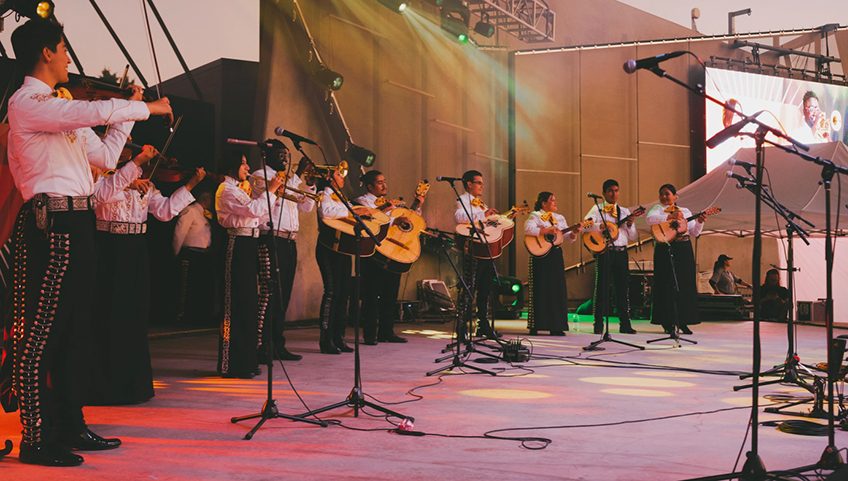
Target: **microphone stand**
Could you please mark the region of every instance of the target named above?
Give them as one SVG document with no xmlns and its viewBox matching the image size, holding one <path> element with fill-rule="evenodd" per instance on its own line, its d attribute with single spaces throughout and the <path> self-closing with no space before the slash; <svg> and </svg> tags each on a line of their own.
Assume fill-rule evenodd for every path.
<svg viewBox="0 0 848 481">
<path fill-rule="evenodd" d="M 675 347 L 681 347 L 680 341 L 686 342 L 697 345 L 697 341 L 685 338 L 679 335 L 679 331 L 680 321 L 678 304 L 680 291 L 672 247 L 671 242 L 665 242 L 668 251 L 673 283 L 673 288 L 672 311 L 674 318 L 674 323 L 671 329 L 669 336 L 659 338 L 646 341 L 648 344 L 668 340 L 672 340 Z M 655 283 L 654 289 L 657 287 Z"/>
<path fill-rule="evenodd" d="M 598 351 L 605 349 L 598 346 L 605 342 L 613 342 L 642 350 L 646 347 L 614 339 L 610 336 L 609 325 L 610 304 L 609 285 L 602 286 L 596 285 L 596 289 L 606 289 L 603 297 L 604 301 L 602 306 L 600 306 L 603 310 L 605 326 L 605 331 L 600 339 L 591 343 L 582 349 L 586 351 Z M 613 243 L 609 230 L 606 217 L 603 210 L 598 203 L 598 198 L 593 196 L 593 200 L 596 209 L 600 214 L 602 227 L 601 230 L 605 239 L 605 252 L 597 255 L 596 260 L 596 269 L 601 268 L 602 272 L 601 277 L 605 283 L 609 282 L 611 258 L 602 262 L 601 256 L 606 255 L 613 256 L 609 250 Z M 601 282 L 596 281 L 598 285 Z"/>
<path fill-rule="evenodd" d="M 325 421 L 321 420 L 306 419 L 306 415 L 296 416 L 280 413 L 273 395 L 273 369 L 275 354 L 273 335 L 267 336 L 268 345 L 266 358 L 267 376 L 267 393 L 265 402 L 258 413 L 235 417 L 231 417 L 231 423 L 237 423 L 241 421 L 258 418 L 257 424 L 243 437 L 249 441 L 268 419 L 281 418 L 327 427 L 328 425 Z M 268 208 L 268 214 L 269 220 L 268 224 L 272 237 L 271 247 L 269 251 L 272 258 L 272 264 L 274 268 L 273 278 L 275 283 L 278 299 L 282 299 L 282 289 L 280 278 L 279 260 L 275 241 L 273 235 L 275 229 L 272 212 L 271 194 L 267 187 L 269 182 L 265 158 L 267 148 L 263 148 L 262 156 L 260 156 L 265 185 L 265 197 Z M 272 332 L 273 334 L 273 326 L 268 326 Z M 273 314 L 271 318 L 273 324 Z"/>
<path fill-rule="evenodd" d="M 342 407 L 351 407 L 354 411 L 354 417 L 359 417 L 359 411 L 366 407 L 371 408 L 389 416 L 404 420 L 414 421 L 413 417 L 398 413 L 366 399 L 362 388 L 359 333 L 360 327 L 360 309 L 356 308 L 353 313 L 354 327 L 354 384 L 349 394 L 344 400 L 315 409 L 299 415 L 301 417 L 307 417 Z M 355 238 L 354 272 L 352 278 L 352 294 L 350 302 L 355 306 L 359 306 L 361 274 L 361 259 L 360 246 L 363 232 L 379 246 L 381 242 L 364 222 L 360 216 L 332 180 L 328 183 L 334 194 L 339 198 L 355 222 L 353 227 Z"/>
<path fill-rule="evenodd" d="M 761 206 L 763 200 L 761 187 L 765 154 L 763 144 L 767 143 L 817 163 L 823 166 L 822 179 L 826 192 L 826 211 L 827 219 L 826 234 L 827 242 L 825 255 L 827 268 L 827 291 L 826 314 L 828 349 L 830 349 L 833 337 L 832 324 L 832 251 L 830 225 L 830 181 L 837 170 L 841 173 L 848 173 L 845 168 L 835 166 L 832 162 L 809 156 L 798 151 L 797 149 L 809 150 L 809 148 L 772 127 L 732 109 L 748 121 L 756 123 L 759 127 L 755 135 L 757 158 L 756 182 L 754 186 L 755 202 L 755 225 L 752 270 L 754 313 L 752 360 L 753 381 L 752 386 L 751 419 L 751 449 L 746 455 L 746 461 L 741 471 L 693 479 L 688 481 L 702 481 L 732 479 L 757 480 L 777 477 L 768 473 L 758 453 L 759 376 L 761 363 L 760 320 L 760 263 L 762 251 Z M 833 469 L 843 463 L 838 450 L 835 446 L 833 416 L 833 390 L 834 376 L 829 374 L 828 381 L 829 412 L 830 416 L 828 428 L 829 434 L 828 445 L 817 464 L 780 472 L 799 472 L 824 468 Z M 665 78 L 699 96 L 726 107 L 725 103 L 707 94 L 701 85 L 695 88 L 669 74 L 656 66 L 648 70 L 660 77 Z M 764 139 L 769 132 L 790 142 L 796 147 L 796 150 Z"/>
</svg>

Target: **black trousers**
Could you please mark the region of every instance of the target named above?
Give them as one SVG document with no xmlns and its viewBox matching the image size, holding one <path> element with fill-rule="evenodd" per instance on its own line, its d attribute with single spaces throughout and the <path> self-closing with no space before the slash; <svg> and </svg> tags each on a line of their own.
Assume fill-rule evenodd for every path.
<svg viewBox="0 0 848 481">
<path fill-rule="evenodd" d="M 12 305 L 15 367 L 13 382 L 22 424 L 22 443 L 32 446 L 51 444 L 64 433 L 77 433 L 85 427 L 81 406 L 90 384 L 89 373 L 91 345 L 91 321 L 96 293 L 94 289 L 96 268 L 94 214 L 90 211 L 48 213 L 46 230 L 37 228 L 31 200 L 22 207 L 17 218 L 13 236 L 15 247 L 13 299 Z"/>
<path fill-rule="evenodd" d="M 319 315 L 320 323 L 321 337 L 338 341 L 343 341 L 346 323 L 345 317 L 347 312 L 351 278 L 351 257 L 331 250 L 319 242 L 316 246 L 316 259 L 322 279 L 324 288 Z"/>
<path fill-rule="evenodd" d="M 484 329 L 491 328 L 488 319 L 488 310 L 494 279 L 495 269 L 493 260 L 476 259 L 468 253 L 463 253 L 463 275 L 470 290 L 475 299 L 479 323 Z M 464 289 L 460 289 L 459 310 L 463 317 L 462 329 L 473 320 L 473 305 Z"/>
<path fill-rule="evenodd" d="M 257 260 L 258 238 L 229 235 L 224 268 L 224 313 L 220 329 L 219 342 L 218 373 L 228 377 L 249 377 L 258 367 L 257 349 L 258 315 L 258 281 L 257 277 L 258 265 Z"/>
<path fill-rule="evenodd" d="M 614 290 L 616 305 L 620 321 L 620 328 L 631 328 L 629 295 L 628 286 L 629 275 L 628 256 L 626 250 L 610 250 L 596 257 L 596 273 L 594 293 L 594 322 L 596 326 L 603 325 L 604 317 L 612 314 L 612 308 L 610 300 L 610 288 Z"/>
<path fill-rule="evenodd" d="M 390 336 L 394 334 L 393 328 L 398 312 L 397 301 L 401 275 L 384 269 L 376 262 L 369 258 L 361 259 L 362 274 L 361 279 L 361 317 L 363 329 L 363 335 L 366 340 L 373 340 Z"/>
<path fill-rule="evenodd" d="M 698 323 L 696 275 L 694 255 L 691 242 L 687 240 L 669 243 L 655 243 L 654 258 L 654 283 L 652 289 L 652 324 L 660 324 L 666 329 L 671 329 L 677 321 L 679 327 Z M 676 275 L 679 292 L 675 292 L 674 281 Z M 673 272 L 670 251 L 674 259 Z"/>
<path fill-rule="evenodd" d="M 259 339 L 260 349 L 268 345 L 269 337 L 273 336 L 273 344 L 276 349 L 285 347 L 286 340 L 284 335 L 285 315 L 290 301 L 297 264 L 297 246 L 294 240 L 285 239 L 270 235 L 264 235 L 260 237 L 259 248 L 259 325 L 260 335 Z M 272 251 L 276 245 L 279 267 L 280 287 L 277 286 Z"/>
<path fill-rule="evenodd" d="M 148 340 L 148 322 L 151 299 L 150 294 L 150 266 L 146 235 L 125 235 L 97 232 L 95 236 L 98 256 L 97 263 L 97 292 L 98 300 L 95 310 L 93 339 L 95 343 L 94 353 L 98 359 L 91 367 L 95 381 L 85 403 L 91 405 L 107 405 L 140 403 L 148 400 L 154 396 L 151 361 Z"/>
<path fill-rule="evenodd" d="M 533 330 L 546 330 L 550 332 L 562 332 L 568 329 L 568 300 L 562 248 L 556 245 L 546 256 L 539 257 L 530 256 L 529 277 L 529 296 L 528 329 Z"/>
<path fill-rule="evenodd" d="M 180 267 L 180 293 L 178 311 L 178 322 L 199 326 L 207 326 L 214 325 L 215 307 L 216 301 L 210 300 L 215 298 L 216 292 L 215 288 L 217 271 L 213 263 L 213 256 L 210 249 L 183 248 L 178 256 Z"/>
</svg>

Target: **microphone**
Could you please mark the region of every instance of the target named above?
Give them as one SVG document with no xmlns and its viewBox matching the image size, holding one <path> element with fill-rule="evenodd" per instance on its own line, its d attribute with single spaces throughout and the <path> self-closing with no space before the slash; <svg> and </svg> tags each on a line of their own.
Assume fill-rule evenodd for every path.
<svg viewBox="0 0 848 481">
<path fill-rule="evenodd" d="M 748 162 L 737 160 L 739 159 L 730 158 L 727 163 L 731 166 L 737 165 L 743 167 L 750 175 L 752 170 L 752 169 L 756 168 L 756 165 Z"/>
<path fill-rule="evenodd" d="M 452 182 L 462 181 L 462 178 L 460 177 L 439 176 L 438 176 L 436 178 L 437 181 Z"/>
<path fill-rule="evenodd" d="M 737 188 L 741 189 L 754 184 L 755 183 L 754 179 L 748 178 L 750 177 L 745 177 L 732 171 L 727 171 L 725 175 L 729 178 L 735 179 L 737 182 Z"/>
<path fill-rule="evenodd" d="M 587 195 L 588 198 L 597 199 L 603 199 L 603 196 L 591 193 L 590 191 Z"/>
<path fill-rule="evenodd" d="M 284 130 L 281 126 L 277 126 L 274 131 L 275 135 L 289 138 L 294 144 L 300 143 L 304 143 L 314 145 L 318 145 L 315 141 L 297 134 L 290 131 Z"/>
<path fill-rule="evenodd" d="M 623 65 L 624 72 L 631 74 L 640 69 L 648 69 L 656 67 L 660 63 L 666 60 L 680 56 L 689 52 L 685 51 L 675 51 L 672 52 L 636 60 L 632 59 L 627 60 Z"/>
<path fill-rule="evenodd" d="M 729 126 L 715 134 L 715 135 L 706 141 L 706 146 L 712 149 L 726 140 L 737 135 L 741 130 L 746 125 L 759 115 L 765 111 L 762 110 Z"/>
<path fill-rule="evenodd" d="M 261 141 L 245 140 L 232 138 L 228 138 L 226 143 L 233 145 L 248 146 L 253 147 L 268 148 L 272 149 L 278 147 L 272 143 L 267 141 Z"/>
</svg>

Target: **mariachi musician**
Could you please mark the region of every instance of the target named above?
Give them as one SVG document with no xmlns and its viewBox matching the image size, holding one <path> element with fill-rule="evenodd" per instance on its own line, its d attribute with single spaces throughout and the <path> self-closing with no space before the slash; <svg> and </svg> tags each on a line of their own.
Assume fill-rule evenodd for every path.
<svg viewBox="0 0 848 481">
<path fill-rule="evenodd" d="M 546 330 L 553 336 L 564 336 L 568 328 L 568 301 L 562 248 L 556 244 L 543 256 L 530 256 L 529 265 L 529 297 L 528 328 L 531 335 L 537 335 L 539 330 Z M 554 235 L 568 226 L 565 217 L 558 212 L 557 198 L 552 192 L 539 192 L 533 211 L 525 222 L 525 235 L 533 236 L 546 235 Z M 572 243 L 578 238 L 575 230 L 565 234 Z"/>
<path fill-rule="evenodd" d="M 304 181 L 299 174 L 303 171 L 304 161 L 309 161 L 304 157 L 298 172 L 288 177 L 285 186 L 279 189 L 273 199 L 270 215 L 264 215 L 260 221 L 259 265 L 260 287 L 259 316 L 260 329 L 258 345 L 268 346 L 269 336 L 273 336 L 273 343 L 276 359 L 295 361 L 300 360 L 303 356 L 290 352 L 286 347 L 286 339 L 284 333 L 285 315 L 290 301 L 297 264 L 297 249 L 296 240 L 299 228 L 299 212 L 311 212 L 315 205 L 314 196 L 316 189 L 315 184 L 303 186 Z M 265 178 L 270 179 L 285 173 L 291 159 L 290 150 L 279 141 L 273 140 L 275 149 L 262 149 L 266 161 L 265 172 L 258 170 L 251 175 L 254 186 L 254 197 L 264 197 L 264 188 Z M 280 287 L 276 283 L 271 252 L 275 247 L 278 258 L 279 276 Z M 296 196 L 285 193 L 285 189 L 303 189 L 304 194 Z M 260 346 L 260 359 L 268 354 Z"/>
<path fill-rule="evenodd" d="M 346 320 L 345 316 L 350 289 L 351 271 L 351 257 L 343 253 L 335 251 L 330 247 L 334 242 L 326 237 L 335 235 L 327 229 L 322 228 L 322 219 L 340 219 L 348 216 L 348 209 L 335 192 L 341 192 L 345 182 L 345 177 L 339 169 L 333 169 L 327 177 L 318 180 L 318 188 L 322 190 L 321 199 L 317 212 L 319 227 L 319 237 L 316 247 L 316 259 L 323 282 L 323 292 L 319 315 L 320 338 L 319 342 L 320 352 L 324 354 L 338 354 L 342 352 L 353 352 L 352 348 L 346 344 L 344 337 Z"/>
<path fill-rule="evenodd" d="M 360 316 L 363 322 L 364 345 L 375 345 L 379 342 L 406 343 L 406 339 L 397 335 L 393 328 L 397 307 L 397 301 L 401 275 L 386 268 L 371 257 L 362 259 L 362 300 Z M 365 173 L 360 179 L 367 192 L 354 200 L 356 204 L 388 212 L 395 208 L 403 205 L 403 200 L 387 198 L 388 190 L 385 175 L 376 169 Z M 419 213 L 425 197 L 418 195 L 416 199 L 416 206 Z"/>
<path fill-rule="evenodd" d="M 687 209 L 676 204 L 678 197 L 675 185 L 665 184 L 659 188 L 659 203 L 651 208 L 646 215 L 646 220 L 649 226 L 671 221 L 687 223 L 685 234 L 678 236 L 670 242 L 655 242 L 654 255 L 654 283 L 652 289 L 652 323 L 662 325 L 666 333 L 671 334 L 677 325 L 683 334 L 693 334 L 688 325 L 698 323 L 696 275 L 695 262 L 691 238 L 699 236 L 704 226 L 705 214 L 701 213 L 694 219 L 686 221 L 693 214 Z M 675 291 L 675 276 L 677 287 Z"/>
<path fill-rule="evenodd" d="M 67 67 L 70 62 L 61 24 L 35 18 L 18 27 L 11 36 L 19 68 L 26 74 L 22 86 L 10 97 L 8 105 L 9 129 L 8 160 L 14 181 L 25 202 L 18 214 L 13 237 L 15 244 L 14 301 L 12 305 L 14 347 L 10 356 L 15 364 L 11 392 L 3 392 L 4 407 L 9 408 L 16 404 L 20 411 L 22 430 L 19 459 L 24 463 L 51 466 L 77 466 L 84 459 L 70 450 L 112 450 L 120 445 L 120 439 L 104 439 L 87 428 L 81 408 L 88 387 L 87 342 L 91 335 L 90 321 L 95 301 L 95 221 L 92 199 L 94 189 L 90 163 L 105 169 L 113 169 L 134 122 L 144 120 L 153 115 L 173 115 L 167 97 L 147 104 L 141 102 L 141 88 L 134 88 L 130 100 L 78 101 L 57 98 L 55 86 L 68 81 Z M 106 124 L 113 126 L 102 140 L 89 127 Z"/>
<path fill-rule="evenodd" d="M 98 202 L 95 209 L 97 233 L 95 239 L 99 256 L 97 268 L 97 282 L 99 297 L 94 319 L 96 347 L 93 352 L 99 359 L 93 370 L 96 381 L 86 404 L 99 405 L 134 404 L 146 401 L 153 397 L 153 380 L 147 333 L 150 304 L 150 266 L 146 234 L 148 213 L 163 222 L 170 221 L 195 199 L 190 192 L 205 176 L 205 170 L 199 167 L 185 185 L 177 189 L 169 196 L 165 196 L 147 179 L 137 179 L 126 189 Z M 144 146 L 138 157 L 150 158 L 160 155 L 153 146 Z"/>
<path fill-rule="evenodd" d="M 251 198 L 252 188 L 248 179 L 249 168 L 245 155 L 231 155 L 226 160 L 224 181 L 218 186 L 215 203 L 219 223 L 227 232 L 227 244 L 224 268 L 224 309 L 219 338 L 218 372 L 225 378 L 252 378 L 258 373 L 257 342 L 258 320 L 258 244 L 260 219 L 269 212 L 265 197 Z M 268 191 L 273 195 L 282 184 L 282 179 L 276 176 L 269 180 Z"/>
<path fill-rule="evenodd" d="M 494 261 L 490 259 L 476 259 L 467 251 L 463 256 L 463 274 L 473 295 L 476 290 L 476 302 L 478 321 L 477 335 L 493 338 L 499 337 L 488 319 L 488 304 L 494 280 L 495 270 Z M 497 210 L 487 207 L 481 198 L 484 188 L 482 173 L 475 170 L 470 170 L 463 173 L 462 180 L 465 193 L 460 195 L 455 212 L 455 220 L 457 224 L 473 223 L 475 226 L 491 215 L 498 214 Z M 473 308 L 471 300 L 463 290 L 460 296 L 460 311 L 465 322 L 461 323 L 460 338 L 464 337 L 465 325 L 471 320 Z M 473 242 L 466 242 L 469 248 Z"/>
</svg>

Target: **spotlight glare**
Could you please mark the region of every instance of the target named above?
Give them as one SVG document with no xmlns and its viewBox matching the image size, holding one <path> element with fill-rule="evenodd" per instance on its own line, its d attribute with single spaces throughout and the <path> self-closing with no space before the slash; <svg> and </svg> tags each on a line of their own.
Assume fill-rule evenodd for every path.
<svg viewBox="0 0 848 481">
<path fill-rule="evenodd" d="M 53 1 L 40 1 L 36 7 L 36 15 L 41 18 L 46 19 L 50 18 L 53 14 Z"/>
<path fill-rule="evenodd" d="M 378 0 L 381 4 L 388 8 L 396 13 L 403 13 L 408 7 L 408 3 L 404 1 L 400 0 Z"/>
</svg>

